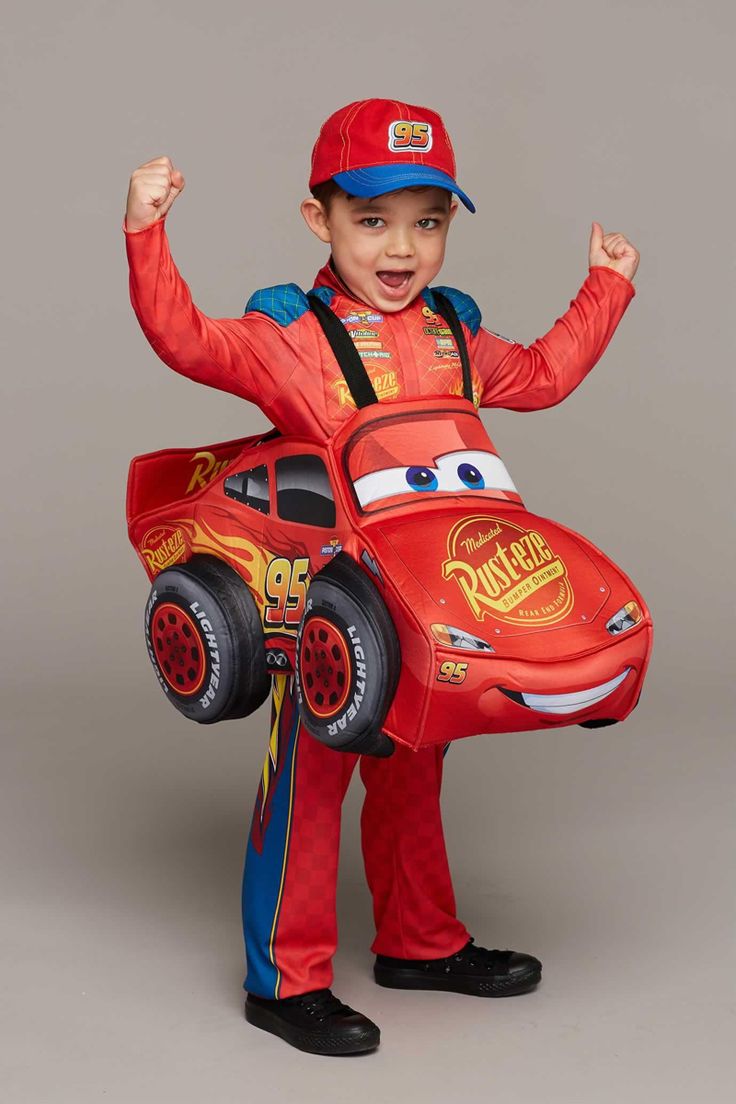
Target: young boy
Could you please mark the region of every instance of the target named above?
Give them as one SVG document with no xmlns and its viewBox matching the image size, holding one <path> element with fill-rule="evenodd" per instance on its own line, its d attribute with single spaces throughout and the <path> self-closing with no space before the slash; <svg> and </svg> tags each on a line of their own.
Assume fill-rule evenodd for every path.
<svg viewBox="0 0 736 1104">
<path fill-rule="evenodd" d="M 305 1051 L 326 1054 L 360 1053 L 378 1047 L 379 1027 L 332 996 L 332 958 L 336 945 L 335 897 L 341 802 L 357 762 L 367 791 L 361 817 L 362 847 L 376 925 L 375 980 L 386 987 L 448 990 L 482 996 L 512 995 L 534 988 L 541 976 L 541 962 L 528 954 L 477 947 L 457 915 L 439 811 L 443 748 L 412 751 L 398 746 L 388 759 L 336 752 L 317 742 L 301 727 L 292 675 L 274 675 L 269 748 L 253 814 L 243 882 L 243 915 L 248 971 L 245 983 L 247 1020 Z M 463 394 L 460 358 L 428 287 L 441 269 L 449 227 L 458 210 L 455 194 L 471 213 L 475 207 L 456 182 L 453 150 L 440 115 L 426 108 L 379 98 L 349 103 L 325 121 L 313 150 L 308 196 L 300 207 L 309 229 L 331 249 L 312 286 L 347 328 L 381 402 L 434 394 Z M 306 293 L 293 283 L 254 292 L 240 318 L 211 319 L 198 310 L 172 259 L 163 224 L 185 181 L 168 157 L 158 157 L 136 169 L 131 177 L 124 225 L 133 309 L 153 349 L 174 371 L 257 403 L 280 431 L 326 438 L 356 409 Z M 470 356 L 474 405 L 535 411 L 558 403 L 577 387 L 600 357 L 633 295 L 638 253 L 622 234 L 606 234 L 594 221 L 589 244 L 589 273 L 571 306 L 546 335 L 527 348 L 481 326 L 480 311 L 469 294 L 440 287 L 457 312 Z"/>
</svg>

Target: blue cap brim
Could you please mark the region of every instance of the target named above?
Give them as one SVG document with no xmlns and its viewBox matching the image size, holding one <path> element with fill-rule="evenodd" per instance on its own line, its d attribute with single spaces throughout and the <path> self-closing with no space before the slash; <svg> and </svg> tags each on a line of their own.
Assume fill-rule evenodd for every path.
<svg viewBox="0 0 736 1104">
<path fill-rule="evenodd" d="M 410 186 L 436 186 L 456 194 L 470 212 L 475 213 L 476 209 L 473 203 L 449 175 L 431 166 L 405 163 L 395 163 L 352 170 L 334 175 L 333 180 L 347 193 L 364 198 L 376 196 Z"/>
</svg>

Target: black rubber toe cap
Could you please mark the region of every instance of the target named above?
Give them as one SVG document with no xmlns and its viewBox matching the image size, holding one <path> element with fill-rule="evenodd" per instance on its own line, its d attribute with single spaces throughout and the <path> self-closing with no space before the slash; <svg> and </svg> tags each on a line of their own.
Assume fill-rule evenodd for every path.
<svg viewBox="0 0 736 1104">
<path fill-rule="evenodd" d="M 541 974 L 542 964 L 540 960 L 533 956 L 519 952 L 513 952 L 509 960 L 509 974 L 513 977 L 518 978 L 537 973 Z"/>
</svg>

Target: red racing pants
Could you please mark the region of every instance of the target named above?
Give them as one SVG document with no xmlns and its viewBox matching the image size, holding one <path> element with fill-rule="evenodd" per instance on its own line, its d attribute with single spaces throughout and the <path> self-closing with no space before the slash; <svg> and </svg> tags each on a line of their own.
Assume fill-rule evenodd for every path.
<svg viewBox="0 0 736 1104">
<path fill-rule="evenodd" d="M 366 877 L 372 896 L 376 934 L 371 951 L 401 958 L 432 958 L 453 954 L 470 939 L 466 928 L 457 918 L 441 820 L 440 797 L 444 750 L 441 745 L 415 752 L 398 745 L 392 757 L 382 759 L 337 752 L 316 741 L 301 725 L 292 675 L 274 675 L 269 745 L 256 800 L 246 854 L 242 899 L 247 974 L 243 988 L 265 998 L 286 997 L 332 985 L 332 958 L 337 946 L 336 895 L 341 805 L 357 761 L 366 792 L 361 817 L 361 838 Z"/>
</svg>

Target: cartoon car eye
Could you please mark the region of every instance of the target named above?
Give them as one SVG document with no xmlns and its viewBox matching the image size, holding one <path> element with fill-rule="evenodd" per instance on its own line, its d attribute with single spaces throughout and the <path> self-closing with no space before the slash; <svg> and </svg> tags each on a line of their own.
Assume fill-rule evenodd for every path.
<svg viewBox="0 0 736 1104">
<path fill-rule="evenodd" d="M 437 472 L 435 468 L 416 466 L 398 466 L 378 470 L 362 476 L 354 481 L 354 486 L 360 505 L 365 508 L 370 503 L 414 491 L 437 490 Z"/>
<path fill-rule="evenodd" d="M 460 450 L 437 457 L 440 489 L 445 491 L 486 490 L 499 490 L 516 492 L 516 488 L 505 466 L 498 455 L 484 450 Z"/>
<path fill-rule="evenodd" d="M 437 489 L 438 483 L 436 475 L 433 469 L 427 467 L 411 466 L 406 471 L 406 482 L 411 490 L 422 491 L 433 491 Z"/>
<path fill-rule="evenodd" d="M 386 468 L 363 475 L 354 481 L 354 487 L 361 506 L 365 508 L 368 504 L 412 491 L 423 492 L 461 492 L 489 490 L 511 491 L 518 493 L 504 464 L 496 454 L 482 450 L 459 450 L 436 457 L 436 467 L 417 465 Z"/>
<path fill-rule="evenodd" d="M 483 489 L 486 485 L 483 477 L 479 470 L 473 465 L 465 462 L 458 465 L 457 473 L 462 482 L 472 489 Z"/>
</svg>

